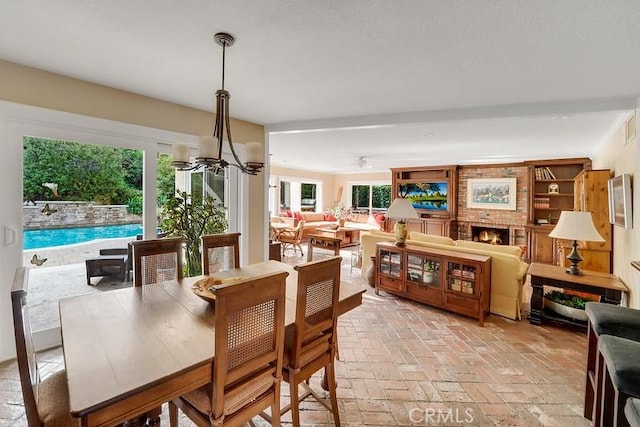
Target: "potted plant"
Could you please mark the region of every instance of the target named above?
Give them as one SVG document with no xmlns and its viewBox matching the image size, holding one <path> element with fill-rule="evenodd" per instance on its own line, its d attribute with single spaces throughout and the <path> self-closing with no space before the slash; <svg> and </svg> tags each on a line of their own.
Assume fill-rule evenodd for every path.
<svg viewBox="0 0 640 427">
<path fill-rule="evenodd" d="M 203 199 L 201 203 L 192 203 L 191 198 L 187 193 L 178 191 L 174 197 L 168 200 L 161 212 L 161 227 L 169 236 L 182 237 L 185 243 L 185 258 L 186 262 L 185 273 L 187 277 L 201 274 L 202 270 L 201 245 L 201 236 L 205 234 L 216 234 L 226 232 L 228 225 L 226 214 L 226 209 L 212 197 L 208 196 Z"/>
<path fill-rule="evenodd" d="M 344 226 L 345 221 L 351 217 L 352 213 L 351 208 L 346 207 L 343 202 L 339 201 L 334 201 L 333 205 L 327 209 L 327 213 L 331 215 L 336 218 L 336 220 L 341 227 Z"/>
<path fill-rule="evenodd" d="M 578 320 L 586 321 L 587 317 L 585 311 L 585 303 L 592 300 L 554 290 L 555 291 L 548 292 L 544 294 L 545 302 L 545 306 L 551 310 L 563 316 Z"/>
<path fill-rule="evenodd" d="M 434 261 L 428 260 L 424 260 L 423 265 L 423 282 L 428 284 L 433 283 L 435 277 L 435 273 L 438 268 L 438 263 Z"/>
</svg>

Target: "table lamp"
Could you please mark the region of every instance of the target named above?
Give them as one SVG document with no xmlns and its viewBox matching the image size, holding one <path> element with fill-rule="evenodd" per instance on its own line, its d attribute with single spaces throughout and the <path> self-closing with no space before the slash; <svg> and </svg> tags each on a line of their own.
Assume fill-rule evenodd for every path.
<svg viewBox="0 0 640 427">
<path fill-rule="evenodd" d="M 395 245 L 400 247 L 405 246 L 405 244 L 408 232 L 406 221 L 408 219 L 414 219 L 419 217 L 416 211 L 413 207 L 410 200 L 408 199 L 398 197 L 393 200 L 386 213 L 385 216 L 397 220 L 394 229 L 394 233 L 396 241 Z"/>
<path fill-rule="evenodd" d="M 583 241 L 604 242 L 605 240 L 599 233 L 594 225 L 591 212 L 571 211 L 562 211 L 558 222 L 554 229 L 549 233 L 549 237 L 562 239 L 573 240 L 572 249 L 571 253 L 567 257 L 571 263 L 571 267 L 567 269 L 567 273 L 573 275 L 581 275 L 582 273 L 578 265 L 583 259 L 578 252 L 578 240 Z"/>
</svg>

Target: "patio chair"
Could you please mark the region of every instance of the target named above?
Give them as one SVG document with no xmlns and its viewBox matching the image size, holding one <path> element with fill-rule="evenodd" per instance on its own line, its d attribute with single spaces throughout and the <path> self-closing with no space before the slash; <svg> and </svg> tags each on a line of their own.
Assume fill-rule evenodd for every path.
<svg viewBox="0 0 640 427">
<path fill-rule="evenodd" d="M 205 235 L 201 237 L 202 247 L 202 266 L 203 270 L 202 274 L 207 275 L 213 272 L 227 270 L 240 267 L 239 244 L 239 238 L 242 233 L 229 233 L 227 234 L 217 234 Z"/>
<path fill-rule="evenodd" d="M 212 382 L 169 402 L 170 427 L 178 427 L 178 408 L 198 426 L 239 426 L 248 421 L 270 406 L 274 415 L 272 425 L 279 426 L 280 387 L 282 371 L 284 339 L 285 293 L 286 271 L 248 279 L 229 285 L 220 285 L 215 288 L 216 304 L 214 323 L 215 345 L 215 356 L 212 367 Z"/>
<path fill-rule="evenodd" d="M 87 285 L 91 285 L 91 278 L 96 277 L 113 276 L 117 277 L 123 282 L 127 280 L 131 269 L 131 260 L 128 248 L 111 248 L 109 249 L 100 249 L 99 257 L 85 260 Z"/>
<path fill-rule="evenodd" d="M 303 228 L 305 222 L 304 220 L 300 220 L 295 228 L 287 229 L 280 231 L 278 239 L 282 245 L 282 251 L 283 255 L 288 247 L 293 248 L 295 255 L 296 251 L 296 246 L 300 251 L 302 256 L 304 256 L 301 245 L 300 244 L 302 240 Z"/>
<path fill-rule="evenodd" d="M 133 263 L 134 281 L 134 286 L 140 286 L 168 280 L 178 279 L 179 280 L 183 278 L 183 239 L 179 237 L 170 238 L 143 240 L 138 240 L 131 242 Z"/>
</svg>

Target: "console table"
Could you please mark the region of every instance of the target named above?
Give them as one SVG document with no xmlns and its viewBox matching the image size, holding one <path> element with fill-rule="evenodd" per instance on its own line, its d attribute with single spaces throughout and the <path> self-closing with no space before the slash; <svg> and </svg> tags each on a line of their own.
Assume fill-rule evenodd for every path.
<svg viewBox="0 0 640 427">
<path fill-rule="evenodd" d="M 376 245 L 377 250 L 376 265 L 375 294 L 379 294 L 379 289 L 407 298 L 478 319 L 479 326 L 483 326 L 484 319 L 490 308 L 491 266 L 491 256 L 410 245 L 399 247 L 392 242 L 381 242 Z"/>
<path fill-rule="evenodd" d="M 531 277 L 531 282 L 533 290 L 531 298 L 531 311 L 529 320 L 532 325 L 542 325 L 543 319 L 547 319 L 574 326 L 586 326 L 586 324 L 553 314 L 549 312 L 545 312 L 543 299 L 544 293 L 544 286 L 550 286 L 558 288 L 567 289 L 598 295 L 601 302 L 615 304 L 619 304 L 623 293 L 627 293 L 628 289 L 614 274 L 588 271 L 582 270 L 583 275 L 567 275 L 565 267 L 539 263 L 532 263 L 529 268 L 528 273 Z"/>
</svg>

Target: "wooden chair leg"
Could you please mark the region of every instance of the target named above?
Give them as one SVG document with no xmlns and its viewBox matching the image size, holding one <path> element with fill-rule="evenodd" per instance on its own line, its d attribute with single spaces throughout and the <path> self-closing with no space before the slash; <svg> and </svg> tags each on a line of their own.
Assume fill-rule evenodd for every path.
<svg viewBox="0 0 640 427">
<path fill-rule="evenodd" d="M 178 408 L 173 402 L 169 402 L 168 406 L 169 408 L 169 413 L 170 427 L 178 427 Z"/>
<path fill-rule="evenodd" d="M 271 407 L 271 411 L 272 415 L 270 422 L 273 427 L 280 427 L 281 423 L 280 392 L 281 386 L 278 384 L 276 387 L 275 399 L 274 403 Z"/>
<path fill-rule="evenodd" d="M 336 427 L 340 427 L 340 420 L 338 407 L 337 396 L 337 385 L 335 375 L 335 368 L 334 363 L 330 363 L 327 367 L 328 382 L 329 392 L 332 410 L 333 415 L 334 419 L 334 423 Z"/>
<path fill-rule="evenodd" d="M 294 427 L 300 427 L 300 423 L 299 404 L 300 404 L 299 397 L 299 387 L 295 378 L 292 378 L 290 385 L 291 412 L 292 416 L 292 423 Z"/>
<path fill-rule="evenodd" d="M 596 348 L 596 359 L 594 387 L 594 400 L 592 403 L 593 408 L 592 411 L 592 420 L 594 426 L 599 426 L 601 421 L 602 415 L 602 402 L 604 378 L 604 372 L 605 368 L 604 359 L 598 350 Z"/>
<path fill-rule="evenodd" d="M 614 426 L 617 427 L 630 427 L 629 423 L 624 413 L 624 407 L 629 396 L 625 393 L 615 390 L 614 416 L 615 423 Z"/>
<path fill-rule="evenodd" d="M 603 373 L 602 396 L 600 419 L 600 427 L 610 427 L 614 425 L 614 408 L 615 390 L 607 369 L 606 364 L 603 364 Z"/>
<path fill-rule="evenodd" d="M 598 373 L 597 372 L 597 355 L 598 351 L 597 346 L 597 337 L 590 321 L 588 322 L 587 337 L 587 354 L 585 382 L 585 395 L 583 409 L 584 407 L 583 416 L 591 421 L 593 418 L 594 407 L 597 384 Z M 595 373 L 592 384 L 590 376 L 591 372 Z"/>
</svg>

